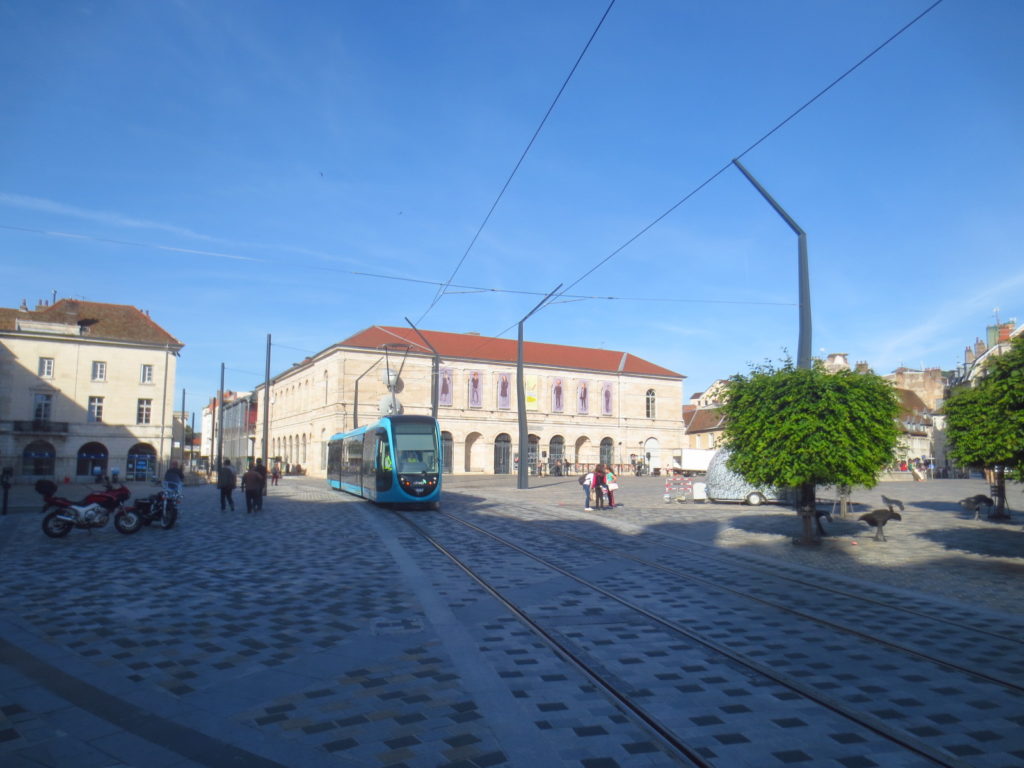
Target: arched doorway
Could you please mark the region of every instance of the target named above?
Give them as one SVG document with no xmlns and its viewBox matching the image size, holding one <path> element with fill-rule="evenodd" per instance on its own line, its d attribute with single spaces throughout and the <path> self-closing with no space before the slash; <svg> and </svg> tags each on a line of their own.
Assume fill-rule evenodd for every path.
<svg viewBox="0 0 1024 768">
<path fill-rule="evenodd" d="M 549 443 L 549 468 L 553 475 L 560 476 L 564 473 L 564 448 L 565 442 L 563 436 L 557 435 L 552 437 Z"/>
<path fill-rule="evenodd" d="M 650 438 L 645 441 L 644 448 L 644 460 L 649 472 L 652 474 L 657 470 L 660 475 L 660 466 L 661 460 L 659 439 L 654 438 Z"/>
<path fill-rule="evenodd" d="M 103 444 L 96 442 L 90 442 L 82 446 L 77 453 L 76 476 L 91 476 L 106 474 L 108 466 L 108 451 Z"/>
<path fill-rule="evenodd" d="M 494 474 L 510 474 L 512 469 L 511 466 L 511 437 L 506 433 L 501 433 L 495 438 L 494 447 Z"/>
<path fill-rule="evenodd" d="M 539 473 L 539 436 L 531 434 L 528 437 L 528 462 L 527 466 L 529 474 L 535 474 Z"/>
<path fill-rule="evenodd" d="M 575 454 L 573 458 L 575 472 L 584 472 L 587 458 L 587 447 L 590 442 L 588 437 L 582 436 L 575 441 Z"/>
<path fill-rule="evenodd" d="M 441 434 L 442 460 L 442 472 L 445 474 L 453 474 L 453 447 L 454 445 L 453 438 L 450 432 L 444 431 Z"/>
<path fill-rule="evenodd" d="M 482 462 L 479 456 L 474 454 L 479 454 L 482 436 L 479 432 L 474 432 L 469 435 L 466 440 L 464 470 L 471 473 L 476 468 L 482 468 Z"/>
<path fill-rule="evenodd" d="M 125 470 L 125 481 L 145 481 L 156 473 L 156 465 L 157 453 L 154 447 L 148 444 L 139 443 L 135 445 L 128 451 Z"/>
<path fill-rule="evenodd" d="M 26 446 L 22 454 L 22 474 L 35 476 L 44 475 L 53 475 L 55 471 L 55 449 L 48 441 L 39 440 L 33 442 Z"/>
<path fill-rule="evenodd" d="M 599 461 L 606 465 L 611 465 L 614 461 L 614 442 L 611 437 L 606 437 L 600 442 Z"/>
</svg>

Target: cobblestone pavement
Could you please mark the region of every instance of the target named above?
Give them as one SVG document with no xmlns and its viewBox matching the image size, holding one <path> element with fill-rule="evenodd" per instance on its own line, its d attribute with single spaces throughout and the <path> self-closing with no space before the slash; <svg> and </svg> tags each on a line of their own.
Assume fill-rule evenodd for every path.
<svg viewBox="0 0 1024 768">
<path fill-rule="evenodd" d="M 270 492 L 263 514 L 221 513 L 212 487 L 188 488 L 180 523 L 171 531 L 149 528 L 125 537 L 111 527 L 54 541 L 43 536 L 31 489 L 15 488 L 11 513 L 0 520 L 0 765 L 19 766 L 493 766 L 657 766 L 674 764 L 655 737 L 631 720 L 478 586 L 383 510 L 326 489 L 320 480 L 288 477 Z M 616 509 L 584 513 L 575 478 L 532 477 L 529 490 L 515 490 L 512 477 L 458 477 L 447 480 L 447 508 L 514 515 L 517 509 L 558 519 L 592 521 L 628 534 L 641 530 L 681 541 L 700 542 L 749 561 L 772 563 L 807 575 L 808 588 L 827 580 L 877 586 L 1006 625 L 1021 622 L 1024 587 L 1024 493 L 1010 486 L 1010 523 L 970 520 L 955 500 L 989 490 L 982 481 L 895 482 L 855 491 L 856 513 L 826 524 L 830 534 L 818 546 L 794 546 L 800 522 L 788 508 L 666 503 L 660 478 L 622 478 Z M 882 494 L 903 500 L 906 512 L 886 529 L 889 542 L 876 542 L 856 514 L 880 504 Z M 760 753 L 755 743 L 742 765 L 799 763 L 796 752 Z M 996 737 L 983 711 L 970 713 L 975 741 Z M 506 574 L 512 584 L 529 585 L 529 573 L 520 565 Z M 617 573 L 591 563 L 591 575 L 612 584 Z M 609 621 L 609 635 L 649 632 Z"/>
</svg>

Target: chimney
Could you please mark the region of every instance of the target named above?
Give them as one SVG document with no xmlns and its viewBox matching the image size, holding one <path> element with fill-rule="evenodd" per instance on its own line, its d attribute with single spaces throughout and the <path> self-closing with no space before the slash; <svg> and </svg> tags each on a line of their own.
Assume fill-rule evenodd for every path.
<svg viewBox="0 0 1024 768">
<path fill-rule="evenodd" d="M 22 299 L 21 304 L 19 308 L 19 311 L 27 312 L 28 310 L 27 303 L 25 299 Z"/>
<path fill-rule="evenodd" d="M 979 339 L 976 339 L 975 348 L 975 356 L 980 357 L 985 352 L 987 348 L 985 342 Z"/>
<path fill-rule="evenodd" d="M 975 358 L 974 352 L 971 346 L 966 346 L 964 356 L 964 361 L 966 365 L 970 365 L 974 362 Z"/>
</svg>

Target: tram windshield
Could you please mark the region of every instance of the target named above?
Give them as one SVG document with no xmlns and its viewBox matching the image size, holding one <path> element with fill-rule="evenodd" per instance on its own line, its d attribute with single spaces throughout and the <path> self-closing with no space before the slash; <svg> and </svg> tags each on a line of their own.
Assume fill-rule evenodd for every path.
<svg viewBox="0 0 1024 768">
<path fill-rule="evenodd" d="M 438 473 L 438 461 L 435 429 L 433 423 L 408 423 L 394 429 L 395 455 L 397 459 L 397 470 L 399 474 L 425 473 Z"/>
</svg>

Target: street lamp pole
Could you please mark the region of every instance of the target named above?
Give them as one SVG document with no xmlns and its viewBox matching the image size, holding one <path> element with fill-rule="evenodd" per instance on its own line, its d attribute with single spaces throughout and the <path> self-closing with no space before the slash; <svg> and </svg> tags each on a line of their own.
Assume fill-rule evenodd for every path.
<svg viewBox="0 0 1024 768">
<path fill-rule="evenodd" d="M 798 236 L 799 314 L 799 327 L 797 357 L 797 368 L 810 369 L 812 365 L 811 344 L 811 317 L 809 275 L 806 233 L 736 158 L 731 162 L 738 168 L 757 190 Z"/>
<path fill-rule="evenodd" d="M 561 283 L 518 322 L 517 367 L 517 397 L 519 440 L 519 455 L 517 489 L 528 489 L 528 470 L 526 463 L 528 440 L 528 430 L 526 414 L 526 406 L 523 363 L 524 329 L 524 324 L 527 319 L 536 312 L 562 287 Z"/>
</svg>

